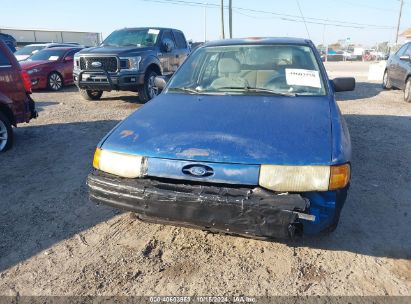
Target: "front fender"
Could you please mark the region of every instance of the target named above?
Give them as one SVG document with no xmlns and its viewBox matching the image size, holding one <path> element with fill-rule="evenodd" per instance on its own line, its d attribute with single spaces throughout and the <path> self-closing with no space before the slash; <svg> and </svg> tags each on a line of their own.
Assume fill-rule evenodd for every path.
<svg viewBox="0 0 411 304">
<path fill-rule="evenodd" d="M 143 57 L 143 58 L 140 64 L 143 65 L 139 68 L 145 72 L 150 65 L 155 64 L 160 70 L 161 74 L 163 74 L 163 69 L 160 61 L 159 58 L 153 55 L 148 55 L 150 56 Z"/>
<path fill-rule="evenodd" d="M 330 103 L 330 107 L 332 135 L 332 152 L 331 161 L 333 165 L 341 164 L 351 162 L 352 152 L 351 140 L 348 128 L 345 120 L 341 113 L 340 109 L 334 99 Z"/>
</svg>

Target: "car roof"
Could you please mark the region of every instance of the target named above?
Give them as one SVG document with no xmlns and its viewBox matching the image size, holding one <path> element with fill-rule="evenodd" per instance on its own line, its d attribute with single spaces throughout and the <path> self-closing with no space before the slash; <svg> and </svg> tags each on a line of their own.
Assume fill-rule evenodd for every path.
<svg viewBox="0 0 411 304">
<path fill-rule="evenodd" d="M 172 28 L 156 27 L 131 27 L 129 28 L 125 27 L 127 28 L 117 29 L 120 30 L 134 30 L 145 29 L 149 29 L 166 30 L 172 30 L 182 32 L 181 30 L 176 29 Z"/>
<path fill-rule="evenodd" d="M 240 38 L 232 39 L 218 40 L 205 43 L 203 47 L 218 46 L 243 45 L 259 45 L 282 44 L 305 45 L 311 45 L 311 41 L 307 39 L 301 38 L 279 37 L 251 37 L 249 38 Z"/>
<path fill-rule="evenodd" d="M 39 43 L 37 44 L 29 44 L 25 46 L 47 46 L 45 47 L 49 46 L 58 45 L 63 45 L 68 46 L 72 45 L 77 46 L 71 43 Z"/>
<path fill-rule="evenodd" d="M 66 51 L 76 49 L 80 50 L 84 48 L 82 48 L 77 46 L 66 46 L 62 47 L 55 47 L 48 49 L 44 49 L 47 50 L 61 50 Z"/>
</svg>

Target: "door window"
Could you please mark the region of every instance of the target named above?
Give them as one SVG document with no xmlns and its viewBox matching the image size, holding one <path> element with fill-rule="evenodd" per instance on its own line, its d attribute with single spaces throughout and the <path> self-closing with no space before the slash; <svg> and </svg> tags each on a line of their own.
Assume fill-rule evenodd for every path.
<svg viewBox="0 0 411 304">
<path fill-rule="evenodd" d="M 8 58 L 0 51 L 0 66 L 6 66 L 11 65 L 11 64 Z"/>
<path fill-rule="evenodd" d="M 405 52 L 409 46 L 409 44 L 407 44 L 403 45 L 397 52 L 396 55 L 399 57 L 403 55 L 404 55 Z"/>
<path fill-rule="evenodd" d="M 186 40 L 184 36 L 181 32 L 175 31 L 173 32 L 175 37 L 176 43 L 177 48 L 182 49 L 188 48 L 187 47 L 187 45 Z"/>
</svg>

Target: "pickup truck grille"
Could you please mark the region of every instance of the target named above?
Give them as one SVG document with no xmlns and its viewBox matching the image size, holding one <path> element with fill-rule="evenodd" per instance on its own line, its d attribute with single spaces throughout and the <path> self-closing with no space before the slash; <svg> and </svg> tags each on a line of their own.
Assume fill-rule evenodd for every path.
<svg viewBox="0 0 411 304">
<path fill-rule="evenodd" d="M 80 57 L 80 69 L 83 70 L 105 70 L 108 72 L 116 72 L 118 69 L 118 61 L 116 57 Z M 92 65 L 93 62 L 97 62 L 101 63 L 101 67 L 93 66 Z"/>
</svg>

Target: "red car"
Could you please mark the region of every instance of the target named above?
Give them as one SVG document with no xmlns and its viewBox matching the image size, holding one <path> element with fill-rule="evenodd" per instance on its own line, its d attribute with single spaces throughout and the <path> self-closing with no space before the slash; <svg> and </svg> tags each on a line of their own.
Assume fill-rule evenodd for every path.
<svg viewBox="0 0 411 304">
<path fill-rule="evenodd" d="M 28 122 L 33 118 L 37 117 L 34 101 L 30 98 L 31 88 L 31 84 L 30 79 L 26 71 L 22 70 L 14 55 L 3 41 L 0 41 L 0 152 L 3 152 L 11 148 L 13 141 L 13 133 L 12 126 L 17 126 L 18 123 Z"/>
<path fill-rule="evenodd" d="M 50 48 L 39 51 L 31 56 L 25 61 L 20 62 L 22 69 L 26 71 L 30 77 L 33 90 L 34 89 L 43 89 L 47 88 L 53 91 L 59 91 L 64 85 L 73 84 L 73 60 L 74 54 L 81 50 L 83 48 L 73 47 L 60 47 L 58 48 Z"/>
</svg>

